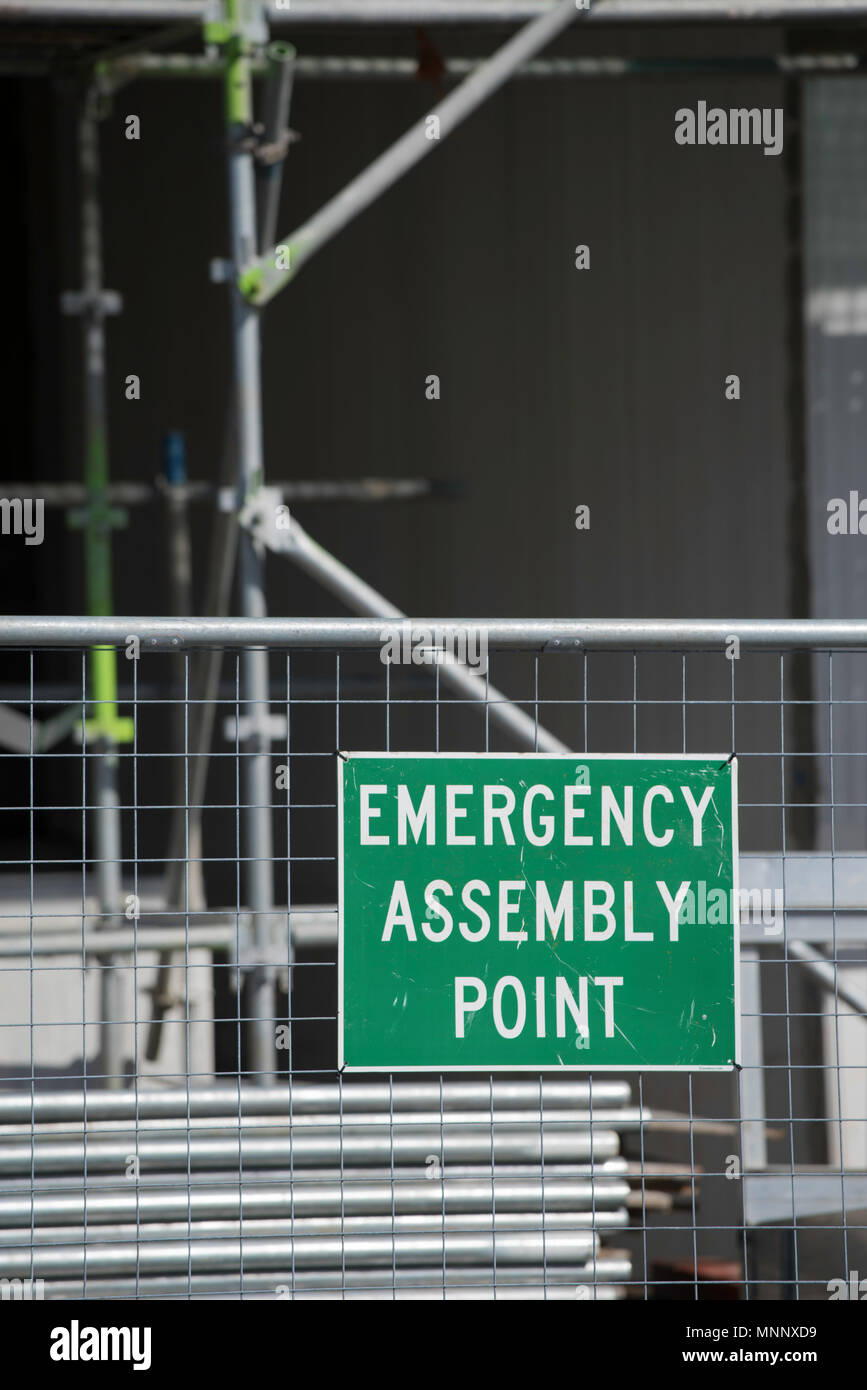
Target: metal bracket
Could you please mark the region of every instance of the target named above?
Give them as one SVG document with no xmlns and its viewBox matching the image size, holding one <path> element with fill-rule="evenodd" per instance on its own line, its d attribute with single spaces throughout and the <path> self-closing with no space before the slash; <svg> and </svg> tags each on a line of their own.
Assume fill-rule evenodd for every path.
<svg viewBox="0 0 867 1390">
<path fill-rule="evenodd" d="M 287 729 L 286 718 L 281 715 L 272 715 L 262 716 L 230 716 L 223 721 L 223 736 L 226 741 L 235 743 L 236 739 L 242 743 L 248 740 L 255 735 L 261 735 L 270 741 L 286 738 Z"/>
<path fill-rule="evenodd" d="M 262 128 L 260 124 L 250 124 L 239 128 L 232 142 L 234 148 L 247 153 L 255 154 L 259 144 Z"/>
<path fill-rule="evenodd" d="M 252 154 L 256 163 L 264 167 L 269 167 L 281 162 L 286 158 L 290 145 L 299 141 L 301 137 L 299 133 L 287 128 L 271 141 L 264 141 L 264 126 L 258 122 L 242 129 L 234 143 L 238 149 Z"/>
<path fill-rule="evenodd" d="M 115 529 L 121 529 L 127 526 L 129 521 L 129 512 L 124 508 L 113 508 L 100 503 L 95 503 L 68 511 L 65 523 L 72 529 L 85 529 L 92 527 L 103 534 Z"/>
<path fill-rule="evenodd" d="M 104 710 L 100 710 L 96 718 L 87 720 L 78 726 L 74 733 L 75 741 L 82 744 L 85 742 L 104 741 L 110 744 L 131 743 L 135 738 L 135 720 L 131 717 L 113 715 Z"/>
<path fill-rule="evenodd" d="M 264 486 L 245 498 L 238 514 L 238 522 L 256 540 L 272 551 L 279 553 L 290 548 L 289 543 L 292 531 L 292 520 L 280 489 L 272 486 Z"/>
<path fill-rule="evenodd" d="M 252 914 L 246 912 L 239 915 L 237 946 L 230 949 L 230 962 L 243 976 L 261 969 L 276 975 L 278 985 L 284 992 L 288 992 L 291 961 L 287 960 L 287 938 L 284 915 L 278 912 L 268 913 L 269 939 L 265 944 L 257 944 L 252 935 L 253 919 Z M 234 973 L 231 969 L 227 972 L 230 985 L 234 987 Z"/>
<path fill-rule="evenodd" d="M 276 942 L 270 943 L 266 946 L 256 946 L 254 942 L 248 938 L 242 940 L 237 957 L 233 963 L 243 971 L 251 971 L 258 968 L 279 969 L 288 969 L 288 963 L 286 957 L 285 947 L 281 948 Z"/>
<path fill-rule="evenodd" d="M 286 129 L 278 138 L 270 142 L 258 141 L 253 148 L 254 159 L 259 166 L 269 167 L 281 162 L 286 158 L 291 145 L 301 140 L 301 134 L 291 129 Z"/>
<path fill-rule="evenodd" d="M 266 44 L 269 36 L 266 7 L 261 0 L 240 0 L 238 7 L 240 12 L 237 23 L 225 18 L 224 6 L 216 0 L 207 8 L 202 27 L 203 39 L 206 45 L 224 47 L 239 39 L 248 50 Z"/>
<path fill-rule="evenodd" d="M 578 638 L 557 638 L 543 644 L 542 651 L 546 653 L 552 653 L 559 652 L 566 653 L 583 649 L 584 645 L 583 641 Z"/>
</svg>

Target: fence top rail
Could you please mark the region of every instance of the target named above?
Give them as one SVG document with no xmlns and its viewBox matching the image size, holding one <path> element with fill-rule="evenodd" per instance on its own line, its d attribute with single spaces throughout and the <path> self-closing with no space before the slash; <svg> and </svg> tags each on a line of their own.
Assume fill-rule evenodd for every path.
<svg viewBox="0 0 867 1390">
<path fill-rule="evenodd" d="M 338 618 L 211 618 L 48 616 L 44 617 L 19 616 L 0 618 L 0 648 L 124 646 L 137 637 L 141 650 L 180 650 L 203 647 L 344 648 L 377 648 L 398 633 L 413 643 L 425 640 L 424 633 L 439 645 L 447 633 L 485 641 L 489 648 L 557 652 L 588 650 L 722 650 L 737 637 L 741 648 L 756 650 L 867 648 L 867 619 L 783 619 L 597 619 L 553 619 L 411 618 L 401 619 Z"/>
<path fill-rule="evenodd" d="M 269 0 L 266 9 L 270 21 L 293 27 L 351 24 L 359 25 L 441 23 L 523 23 L 554 7 L 555 0 L 290 0 Z M 670 21 L 785 22 L 842 20 L 861 18 L 867 13 L 867 0 L 594 0 L 589 9 L 578 15 L 584 22 L 653 23 Z M 211 8 L 209 0 L 4 0 L 0 7 L 0 20 L 34 19 L 44 21 L 135 23 L 203 21 Z"/>
</svg>

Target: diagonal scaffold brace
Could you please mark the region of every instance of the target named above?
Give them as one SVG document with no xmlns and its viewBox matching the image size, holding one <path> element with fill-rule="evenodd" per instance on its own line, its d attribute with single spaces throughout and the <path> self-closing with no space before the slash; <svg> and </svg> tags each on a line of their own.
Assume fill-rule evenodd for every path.
<svg viewBox="0 0 867 1390">
<path fill-rule="evenodd" d="M 238 517 L 239 524 L 270 551 L 289 559 L 358 615 L 380 618 L 390 628 L 413 630 L 410 618 L 312 538 L 293 515 L 287 527 L 278 526 L 276 517 L 287 509 L 279 507 L 279 493 L 266 487 L 261 489 L 254 502 L 248 502 Z M 564 754 L 570 749 L 488 680 L 487 674 L 477 673 L 444 651 L 432 648 L 419 663 L 437 669 L 444 683 L 451 687 L 461 699 L 478 706 L 479 712 L 527 748 L 536 751 Z"/>
<path fill-rule="evenodd" d="M 587 17 L 591 9 L 578 9 L 574 0 L 560 0 L 559 4 L 525 26 L 462 83 L 314 215 L 268 251 L 248 262 L 239 275 L 238 288 L 248 303 L 264 306 L 293 279 L 305 262 L 435 148 L 449 134 L 507 82 L 530 59 L 534 57 L 578 17 Z"/>
</svg>

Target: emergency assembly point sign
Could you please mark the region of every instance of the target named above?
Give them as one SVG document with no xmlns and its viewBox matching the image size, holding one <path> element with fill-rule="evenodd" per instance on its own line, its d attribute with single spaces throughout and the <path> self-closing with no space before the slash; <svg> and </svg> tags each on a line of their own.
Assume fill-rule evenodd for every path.
<svg viewBox="0 0 867 1390">
<path fill-rule="evenodd" d="M 349 754 L 339 756 L 339 1066 L 352 1070 L 727 1069 L 738 1060 L 737 994 L 738 926 L 736 762 L 725 755 Z"/>
</svg>

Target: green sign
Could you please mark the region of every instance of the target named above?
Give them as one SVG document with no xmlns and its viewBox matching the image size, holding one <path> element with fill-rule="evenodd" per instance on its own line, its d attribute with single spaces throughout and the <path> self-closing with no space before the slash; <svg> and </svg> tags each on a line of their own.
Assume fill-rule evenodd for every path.
<svg viewBox="0 0 867 1390">
<path fill-rule="evenodd" d="M 736 762 L 725 755 L 347 754 L 339 756 L 339 1065 L 349 1070 L 728 1069 L 738 1060 L 737 993 L 738 929 Z"/>
</svg>

